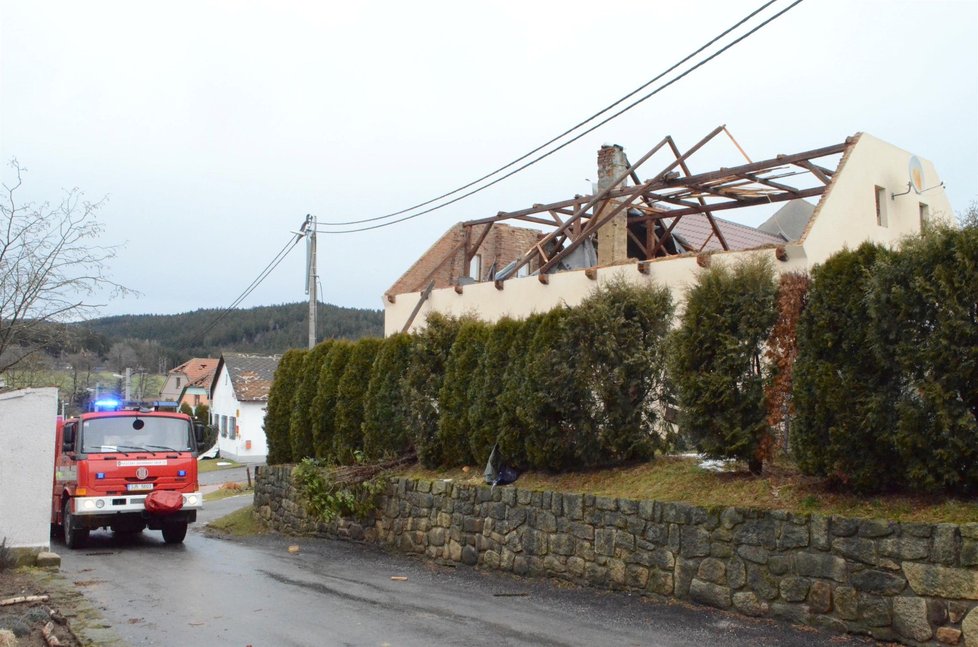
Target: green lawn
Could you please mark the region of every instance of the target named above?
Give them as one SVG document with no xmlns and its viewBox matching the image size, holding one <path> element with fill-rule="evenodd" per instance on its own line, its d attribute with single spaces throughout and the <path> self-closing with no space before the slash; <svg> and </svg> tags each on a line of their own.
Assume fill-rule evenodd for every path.
<svg viewBox="0 0 978 647">
<path fill-rule="evenodd" d="M 261 534 L 267 531 L 258 520 L 253 513 L 253 506 L 249 505 L 207 524 L 208 528 L 227 534 L 234 536 L 241 536 Z"/>
<path fill-rule="evenodd" d="M 198 473 L 203 473 L 244 467 L 244 465 L 228 459 L 219 458 L 217 459 L 207 459 L 198 461 Z"/>
</svg>

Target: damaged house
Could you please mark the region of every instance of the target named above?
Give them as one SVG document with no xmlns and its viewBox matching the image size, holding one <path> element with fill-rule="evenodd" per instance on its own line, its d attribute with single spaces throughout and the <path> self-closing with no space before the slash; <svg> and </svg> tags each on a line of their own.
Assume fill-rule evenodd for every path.
<svg viewBox="0 0 978 647">
<path fill-rule="evenodd" d="M 431 311 L 454 315 L 473 313 L 490 322 L 506 316 L 520 318 L 564 304 L 577 305 L 598 285 L 618 274 L 635 283 L 654 281 L 669 288 L 679 302 L 699 267 L 753 255 L 770 255 L 778 272 L 807 271 L 844 247 L 854 248 L 866 240 L 891 246 L 932 219 L 952 220 L 954 215 L 932 163 L 862 132 L 827 147 L 752 161 L 722 125 L 684 152 L 667 136 L 636 161 L 630 161 L 620 146 L 603 146 L 598 153 L 598 179 L 594 193 L 459 223 L 442 236 L 385 294 L 385 335 L 421 327 Z M 728 135 L 735 158 L 722 168 L 694 169 L 696 153 L 709 143 L 722 141 Z M 762 210 L 769 217 L 756 227 L 736 223 Z"/>
</svg>

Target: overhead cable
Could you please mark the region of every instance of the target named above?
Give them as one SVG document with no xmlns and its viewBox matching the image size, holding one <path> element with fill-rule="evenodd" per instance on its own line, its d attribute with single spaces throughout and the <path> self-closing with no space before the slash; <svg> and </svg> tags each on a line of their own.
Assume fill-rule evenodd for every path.
<svg viewBox="0 0 978 647">
<path fill-rule="evenodd" d="M 445 202 L 413 214 L 368 227 L 340 230 L 317 229 L 323 233 L 331 234 L 354 233 L 376 229 L 406 221 L 448 206 L 484 190 L 520 172 L 562 149 L 647 100 L 709 62 L 755 33 L 802 2 L 804 0 L 795 0 L 794 2 L 680 74 L 659 86 L 654 90 L 558 146 L 492 181 Z M 471 187 L 515 165 L 597 118 L 679 67 L 758 14 L 777 0 L 770 0 L 701 47 L 649 81 L 590 117 L 513 161 L 465 185 L 424 202 L 386 215 L 371 218 L 341 222 L 318 222 L 323 227 L 358 224 L 385 220 L 427 205 Z"/>
</svg>

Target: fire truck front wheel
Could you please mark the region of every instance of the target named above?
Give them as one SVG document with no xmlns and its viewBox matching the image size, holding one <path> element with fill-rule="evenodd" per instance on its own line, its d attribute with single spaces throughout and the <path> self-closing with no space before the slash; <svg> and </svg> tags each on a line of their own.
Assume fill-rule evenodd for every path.
<svg viewBox="0 0 978 647">
<path fill-rule="evenodd" d="M 183 542 L 187 532 L 188 524 L 186 520 L 163 523 L 162 532 L 163 538 L 166 544 L 178 544 Z"/>
<path fill-rule="evenodd" d="M 67 499 L 63 505 L 62 516 L 62 524 L 63 538 L 65 546 L 70 549 L 77 549 L 83 547 L 89 536 L 89 529 L 78 527 L 77 520 L 70 510 L 70 501 Z"/>
</svg>

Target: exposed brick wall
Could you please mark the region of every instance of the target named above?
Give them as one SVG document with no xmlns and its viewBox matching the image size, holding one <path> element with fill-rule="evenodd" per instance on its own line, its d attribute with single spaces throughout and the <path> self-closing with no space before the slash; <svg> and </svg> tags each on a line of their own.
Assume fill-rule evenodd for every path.
<svg viewBox="0 0 978 647">
<path fill-rule="evenodd" d="M 468 268 L 464 266 L 464 250 L 460 248 L 465 236 L 463 225 L 457 224 L 434 243 L 388 291 L 389 296 L 423 290 L 430 280 L 434 280 L 436 289 L 454 286 L 459 278 L 468 274 Z M 538 242 L 540 231 L 496 223 L 477 251 L 481 259 L 481 275 L 478 280 L 485 280 L 490 267 L 495 261 L 497 270 L 513 261 Z M 469 235 L 475 240 L 481 235 L 483 227 L 475 227 Z"/>
</svg>

